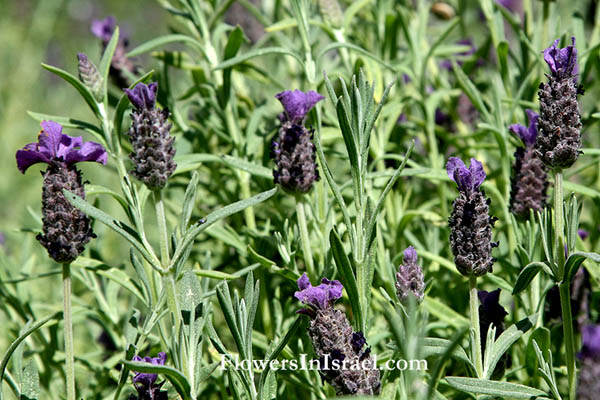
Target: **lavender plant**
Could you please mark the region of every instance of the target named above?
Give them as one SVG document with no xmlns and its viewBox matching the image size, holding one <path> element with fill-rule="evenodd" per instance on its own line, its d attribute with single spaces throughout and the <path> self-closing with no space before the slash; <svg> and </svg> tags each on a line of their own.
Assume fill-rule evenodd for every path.
<svg viewBox="0 0 600 400">
<path fill-rule="evenodd" d="M 597 86 L 594 74 L 600 47 L 599 9 L 590 2 L 511 1 L 439 2 L 318 0 L 252 1 L 159 0 L 155 2 L 103 2 L 89 14 L 82 5 L 48 0 L 37 4 L 28 45 L 18 45 L 16 6 L 8 2 L 0 22 L 8 59 L 24 66 L 3 72 L 0 123 L 11 162 L 0 184 L 0 323 L 0 399 L 229 399 L 244 400 L 358 398 L 413 399 L 521 398 L 594 399 L 597 359 L 598 287 L 600 192 Z M 31 174 L 16 178 L 13 153 L 28 141 L 20 133 L 32 132 L 20 104 L 47 111 L 28 113 L 43 126 L 39 139 L 16 152 L 20 172 L 45 162 L 41 210 Z M 51 82 L 26 63 L 37 58 L 57 66 L 41 65 L 54 76 Z M 63 273 L 64 301 L 52 288 Z"/>
</svg>

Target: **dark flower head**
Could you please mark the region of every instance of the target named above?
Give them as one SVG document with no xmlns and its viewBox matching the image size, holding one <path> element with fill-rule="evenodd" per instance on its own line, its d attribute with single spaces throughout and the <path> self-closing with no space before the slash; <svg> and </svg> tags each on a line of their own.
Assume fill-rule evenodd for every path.
<svg viewBox="0 0 600 400">
<path fill-rule="evenodd" d="M 584 240 L 588 237 L 589 237 L 589 232 L 583 229 L 578 229 L 578 234 L 581 239 Z"/>
<path fill-rule="evenodd" d="M 532 110 L 527 109 L 526 112 L 528 116 L 529 121 L 529 125 L 528 127 L 518 124 L 514 124 L 509 127 L 510 131 L 521 139 L 528 148 L 535 145 L 536 140 L 538 132 L 538 123 L 539 115 Z"/>
<path fill-rule="evenodd" d="M 293 91 L 287 91 L 281 92 L 275 95 L 276 99 L 280 101 L 283 107 L 288 120 L 294 124 L 298 124 L 302 122 L 307 113 L 320 101 L 325 97 L 314 91 L 303 92 L 297 89 Z"/>
<path fill-rule="evenodd" d="M 489 320 L 494 321 L 503 321 L 505 316 L 509 314 L 505 310 L 499 303 L 500 293 L 501 289 L 496 289 L 495 291 L 489 292 L 482 290 L 478 291 L 478 297 L 481 303 L 481 311 L 487 316 Z"/>
<path fill-rule="evenodd" d="M 91 26 L 91 32 L 97 37 L 103 41 L 106 42 L 110 41 L 116 26 L 116 20 L 114 16 L 109 16 L 102 20 L 93 20 Z"/>
<path fill-rule="evenodd" d="M 421 267 L 417 263 L 417 253 L 413 246 L 409 246 L 404 252 L 403 264 L 399 266 L 398 271 L 396 274 L 396 280 L 395 285 L 398 298 L 402 304 L 407 305 L 411 294 L 415 297 L 416 300 L 419 304 L 424 298 L 424 292 L 425 288 L 424 277 Z"/>
<path fill-rule="evenodd" d="M 342 298 L 343 285 L 337 280 L 330 281 L 329 279 L 323 277 L 321 285 L 316 286 L 312 286 L 306 272 L 297 280 L 298 287 L 300 290 L 295 292 L 295 298 L 299 300 L 303 303 L 317 309 L 321 309 L 331 308 L 337 299 Z"/>
<path fill-rule="evenodd" d="M 156 97 L 158 88 L 157 82 L 154 82 L 147 85 L 143 83 L 139 83 L 132 89 L 124 89 L 125 92 L 132 104 L 139 110 L 144 110 L 142 109 L 150 110 L 154 109 L 156 101 Z"/>
<path fill-rule="evenodd" d="M 578 356 L 581 358 L 600 358 L 600 325 L 589 325 L 582 328 L 582 349 Z"/>
<path fill-rule="evenodd" d="M 450 157 L 446 166 L 446 169 L 449 177 L 458 185 L 458 189 L 463 192 L 470 192 L 478 189 L 485 179 L 486 175 L 481 162 L 471 157 L 471 165 L 467 168 L 463 161 L 456 157 Z"/>
<path fill-rule="evenodd" d="M 362 330 L 357 332 L 353 332 L 351 340 L 351 344 L 353 348 L 356 353 L 359 353 L 363 346 L 367 343 L 363 333 L 362 334 Z"/>
<path fill-rule="evenodd" d="M 73 137 L 63 134 L 61 125 L 53 121 L 43 121 L 41 124 L 42 129 L 38 137 L 38 143 L 29 143 L 22 149 L 17 151 L 16 156 L 18 168 L 23 174 L 31 165 L 42 162 L 50 165 L 55 161 L 61 161 L 69 165 L 79 162 L 90 161 L 106 164 L 107 158 L 107 154 L 104 148 L 100 144 L 93 142 L 83 142 L 82 137 Z"/>
<path fill-rule="evenodd" d="M 133 379 L 133 382 L 136 388 L 148 388 L 152 387 L 158 378 L 158 374 L 147 373 L 143 373 L 134 371 L 135 375 Z M 166 361 L 167 357 L 166 353 L 162 352 L 158 352 L 157 357 L 152 358 L 148 356 L 143 358 L 139 356 L 134 356 L 131 361 L 142 362 L 146 362 L 155 365 L 164 365 Z"/>
<path fill-rule="evenodd" d="M 560 41 L 560 38 L 555 40 L 552 46 L 544 50 L 543 54 L 544 56 L 544 60 L 550 68 L 552 75 L 556 77 L 561 78 L 575 75 L 578 73 L 577 58 L 577 50 L 575 47 L 575 37 L 571 37 L 572 44 L 564 48 L 559 48 L 557 47 Z"/>
</svg>

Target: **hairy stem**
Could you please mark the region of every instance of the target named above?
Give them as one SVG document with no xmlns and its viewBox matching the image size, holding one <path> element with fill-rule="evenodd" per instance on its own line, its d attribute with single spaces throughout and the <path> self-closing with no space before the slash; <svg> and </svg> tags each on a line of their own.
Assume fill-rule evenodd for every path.
<svg viewBox="0 0 600 400">
<path fill-rule="evenodd" d="M 70 263 L 62 264 L 63 292 L 63 307 L 64 327 L 65 353 L 66 375 L 67 400 L 76 400 L 75 385 L 74 356 L 73 341 L 72 319 L 71 302 L 71 284 Z"/>
<path fill-rule="evenodd" d="M 470 294 L 470 310 L 471 328 L 474 332 L 475 336 L 475 343 L 473 343 L 474 349 L 476 371 L 478 378 L 483 378 L 483 367 L 481 347 L 481 336 L 479 318 L 477 286 L 476 285 L 477 277 L 473 276 L 469 276 Z"/>
<path fill-rule="evenodd" d="M 169 237 L 166 224 L 166 220 L 163 200 L 162 193 L 159 189 L 154 192 L 154 197 L 156 213 L 157 221 L 159 230 L 160 244 L 160 248 L 161 260 L 162 268 L 166 268 L 169 264 Z"/>
<path fill-rule="evenodd" d="M 570 299 L 570 282 L 564 281 L 565 277 L 565 270 L 564 244 L 563 185 L 563 178 L 562 171 L 555 171 L 554 205 L 556 242 L 555 244 L 556 252 L 556 258 L 558 265 L 559 276 L 562 281 L 559 286 L 564 339 L 566 351 L 566 358 L 568 375 L 569 391 L 569 399 L 576 400 L 575 349 L 572 317 Z"/>
<path fill-rule="evenodd" d="M 297 219 L 300 233 L 301 243 L 304 259 L 307 271 L 309 276 L 314 277 L 314 262 L 310 242 L 304 205 L 304 199 L 301 197 L 296 197 L 296 201 Z"/>
</svg>

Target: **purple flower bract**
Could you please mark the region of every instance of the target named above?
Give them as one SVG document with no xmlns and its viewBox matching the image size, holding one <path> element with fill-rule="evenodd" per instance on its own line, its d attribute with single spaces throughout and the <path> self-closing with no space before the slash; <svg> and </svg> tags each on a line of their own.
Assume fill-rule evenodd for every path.
<svg viewBox="0 0 600 400">
<path fill-rule="evenodd" d="M 317 286 L 312 286 L 306 272 L 297 280 L 298 287 L 300 290 L 295 292 L 294 296 L 303 303 L 318 309 L 323 309 L 332 307 L 336 300 L 342 297 L 343 285 L 337 280 L 330 281 L 328 278 L 323 278 L 321 284 Z"/>
<path fill-rule="evenodd" d="M 448 175 L 453 181 L 457 183 L 459 190 L 465 192 L 469 192 L 475 190 L 482 184 L 486 177 L 486 174 L 483 168 L 482 163 L 471 157 L 471 163 L 468 169 L 463 161 L 456 157 L 451 157 L 448 161 L 446 168 Z"/>
<path fill-rule="evenodd" d="M 41 124 L 42 130 L 39 135 L 37 143 L 29 143 L 22 149 L 17 151 L 16 156 L 18 170 L 24 173 L 31 165 L 42 162 L 51 165 L 53 161 L 62 161 L 69 165 L 79 162 L 90 161 L 106 164 L 107 158 L 107 154 L 104 148 L 99 143 L 91 142 L 83 142 L 82 137 L 73 137 L 63 134 L 61 125 L 53 121 L 43 121 Z"/>
<path fill-rule="evenodd" d="M 280 101 L 283 107 L 288 120 L 295 124 L 300 124 L 308 112 L 320 101 L 325 97 L 314 91 L 303 92 L 297 89 L 292 91 L 287 91 L 281 92 L 275 95 L 276 99 Z"/>
</svg>

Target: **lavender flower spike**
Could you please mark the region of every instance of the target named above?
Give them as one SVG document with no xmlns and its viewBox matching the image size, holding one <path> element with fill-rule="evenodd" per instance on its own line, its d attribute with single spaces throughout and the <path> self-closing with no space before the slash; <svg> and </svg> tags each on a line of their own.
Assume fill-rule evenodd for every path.
<svg viewBox="0 0 600 400">
<path fill-rule="evenodd" d="M 460 195 L 455 199 L 449 222 L 451 232 L 450 237 L 450 242 L 456 266 L 460 273 L 466 276 L 480 276 L 491 271 L 495 260 L 491 255 L 492 248 L 497 247 L 498 243 L 492 241 L 492 228 L 496 219 L 489 216 L 489 205 L 490 201 L 480 187 L 486 177 L 482 164 L 473 158 L 468 169 L 460 159 L 453 157 L 447 162 L 447 172 L 451 179 L 457 183 Z"/>
<path fill-rule="evenodd" d="M 417 263 L 417 253 L 413 246 L 409 246 L 404 252 L 404 256 L 403 265 L 400 265 L 397 273 L 395 286 L 397 291 L 397 296 L 401 303 L 407 304 L 410 295 L 414 295 L 419 304 L 423 299 L 425 286 L 423 273 L 421 268 Z"/>
<path fill-rule="evenodd" d="M 166 184 L 168 179 L 176 169 L 176 165 L 173 159 L 176 151 L 173 145 L 175 139 L 170 134 L 171 125 L 168 121 L 169 112 L 166 108 L 162 110 L 156 108 L 156 99 L 158 88 L 157 83 L 151 83 L 147 85 L 139 82 L 132 90 L 126 89 L 124 90 L 134 107 L 131 115 L 132 125 L 128 133 L 134 151 L 129 156 L 134 165 L 133 175 L 144 183 L 152 190 L 162 189 Z"/>
<path fill-rule="evenodd" d="M 44 173 L 42 203 L 43 225 L 43 234 L 38 234 L 36 238 L 47 250 L 50 257 L 59 263 L 68 263 L 76 259 L 84 249 L 84 245 L 90 241 L 95 236 L 91 228 L 89 218 L 82 212 L 70 204 L 63 194 L 63 188 L 83 198 L 85 194 L 81 172 L 75 167 L 77 162 L 91 161 L 105 164 L 107 160 L 107 153 L 100 144 L 92 142 L 83 142 L 82 137 L 73 137 L 63 134 L 61 125 L 52 121 L 43 121 L 37 143 L 30 143 L 16 153 L 17 168 L 23 173 L 32 165 L 39 163 L 45 163 L 49 165 Z"/>
<path fill-rule="evenodd" d="M 311 308 L 299 311 L 311 317 L 310 325 L 308 329 L 315 353 L 319 358 L 321 376 L 334 387 L 338 395 L 369 395 L 378 394 L 380 386 L 379 372 L 370 353 L 370 349 L 362 332 L 354 332 L 345 314 L 340 310 L 334 308 L 334 302 L 342 296 L 343 285 L 338 281 L 333 281 L 323 278 L 321 284 L 313 287 L 305 273 L 297 280 L 299 291 L 295 292 L 295 297 Z M 339 363 L 337 368 L 333 367 L 334 363 Z"/>
<path fill-rule="evenodd" d="M 526 147 L 518 147 L 514 153 L 515 159 L 513 166 L 513 173 L 511 181 L 511 191 L 510 208 L 511 212 L 521 219 L 528 219 L 530 215 L 530 210 L 536 211 L 540 211 L 546 206 L 547 195 L 546 193 L 548 185 L 547 174 L 547 168 L 539 157 L 534 148 L 538 134 L 538 123 L 539 115 L 531 110 L 526 110 L 529 120 L 529 127 L 517 124 L 509 126 L 510 131 L 521 138 Z"/>
<path fill-rule="evenodd" d="M 314 182 L 320 179 L 316 163 L 316 148 L 312 141 L 313 131 L 305 128 L 302 124 L 304 117 L 317 102 L 324 98 L 313 90 L 306 93 L 298 90 L 281 92 L 275 96 L 282 104 L 285 112 L 281 127 L 276 138 L 272 141 L 271 156 L 275 161 L 276 167 L 273 171 L 274 183 L 280 185 L 284 189 L 294 193 L 308 193 L 312 188 Z"/>
<path fill-rule="evenodd" d="M 292 122 L 294 124 L 300 124 L 308 112 L 320 101 L 325 97 L 314 91 L 303 92 L 297 89 L 292 91 L 287 91 L 281 92 L 275 95 L 276 99 L 280 101 L 284 109 L 288 121 Z"/>
<path fill-rule="evenodd" d="M 138 393 L 137 400 L 167 400 L 167 392 L 160 390 L 164 382 L 157 384 L 155 383 L 158 377 L 158 374 L 148 373 L 143 373 L 134 371 L 135 375 L 133 379 L 133 383 Z M 143 358 L 135 355 L 131 360 L 139 362 L 143 361 L 155 365 L 164 365 L 166 361 L 167 355 L 163 352 L 159 352 L 157 357 L 152 358 L 147 356 Z"/>
<path fill-rule="evenodd" d="M 544 59 L 550 68 L 551 75 L 547 75 L 549 82 L 540 84 L 538 94 L 540 106 L 539 129 L 539 134 L 535 145 L 535 149 L 540 159 L 550 168 L 558 171 L 571 166 L 577 159 L 581 151 L 581 118 L 577 96 L 584 91 L 576 84 L 577 78 L 577 52 L 574 46 L 576 41 L 572 38 L 572 45 L 562 49 L 558 48 L 558 40 L 550 47 L 544 51 Z"/>
<path fill-rule="evenodd" d="M 583 328 L 582 337 L 583 346 L 581 351 L 578 356 L 582 359 L 577 392 L 577 400 L 596 400 L 600 391 L 600 325 L 591 325 Z"/>
</svg>

